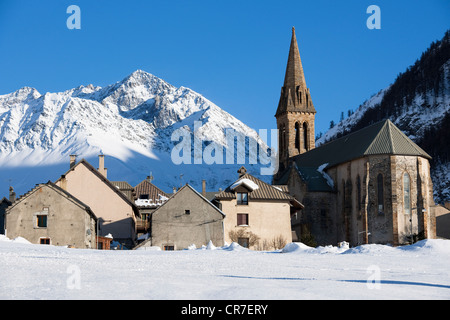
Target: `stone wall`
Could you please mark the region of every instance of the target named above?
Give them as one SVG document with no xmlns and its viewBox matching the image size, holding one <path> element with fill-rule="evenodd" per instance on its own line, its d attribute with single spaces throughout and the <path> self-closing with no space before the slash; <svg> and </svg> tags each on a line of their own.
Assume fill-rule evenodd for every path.
<svg viewBox="0 0 450 320">
<path fill-rule="evenodd" d="M 95 248 L 96 243 L 95 236 L 96 234 L 94 218 L 78 205 L 66 197 L 45 185 L 38 187 L 25 198 L 21 201 L 16 201 L 16 203 L 7 210 L 6 222 L 7 236 L 12 239 L 20 236 L 35 244 L 40 244 L 40 239 L 50 239 L 50 244 L 58 246 L 70 246 L 78 248 Z M 47 220 L 47 227 L 39 227 L 37 220 L 37 215 L 45 215 Z"/>
<path fill-rule="evenodd" d="M 315 113 L 303 112 L 287 112 L 277 118 L 277 124 L 279 132 L 279 144 L 280 156 L 279 154 L 280 163 L 287 167 L 287 162 L 288 158 L 301 154 L 315 148 Z M 305 147 L 304 139 L 305 136 L 304 123 L 307 129 L 306 148 Z M 296 144 L 296 136 L 298 140 Z M 298 125 L 296 130 L 296 124 Z"/>
<path fill-rule="evenodd" d="M 306 231 L 311 234 L 318 245 L 335 245 L 341 241 L 348 241 L 352 246 L 368 243 L 390 244 L 397 245 L 409 243 L 411 239 L 416 241 L 422 238 L 436 238 L 436 222 L 434 211 L 429 208 L 434 205 L 432 194 L 432 185 L 430 175 L 430 168 L 428 160 L 420 157 L 409 156 L 377 155 L 364 157 L 347 162 L 327 170 L 327 174 L 334 180 L 335 192 L 309 192 L 306 184 L 294 170 L 290 172 L 289 183 L 289 192 L 305 206 L 300 215 L 292 220 L 292 227 L 300 240 Z M 410 182 L 410 196 L 405 198 L 404 174 L 408 174 Z M 409 198 L 409 206 L 405 206 L 405 201 Z M 410 214 L 404 211 L 410 207 Z"/>
</svg>

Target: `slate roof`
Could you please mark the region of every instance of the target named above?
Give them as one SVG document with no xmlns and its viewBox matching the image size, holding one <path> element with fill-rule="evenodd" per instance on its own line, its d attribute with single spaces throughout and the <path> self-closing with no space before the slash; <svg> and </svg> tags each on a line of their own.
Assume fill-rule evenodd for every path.
<svg viewBox="0 0 450 320">
<path fill-rule="evenodd" d="M 134 198 L 135 194 L 134 189 L 128 182 L 124 181 L 109 181 L 115 186 L 131 200 L 129 201 L 134 201 Z"/>
<path fill-rule="evenodd" d="M 326 169 L 348 161 L 370 155 L 401 155 L 420 156 L 431 160 L 431 156 L 418 146 L 410 139 L 388 119 L 377 123 L 318 147 L 293 158 L 298 168 L 309 167 L 317 168 L 322 165 L 328 163 Z"/>
<path fill-rule="evenodd" d="M 153 200 L 159 200 L 161 195 L 168 198 L 170 197 L 169 195 L 157 187 L 149 181 L 146 179 L 134 187 L 135 193 L 136 193 L 136 197 L 139 199 L 142 194 L 146 194 L 148 195 L 148 199 Z"/>
<path fill-rule="evenodd" d="M 285 192 L 283 190 L 280 186 L 274 186 L 270 185 L 259 179 L 247 173 L 246 173 L 220 193 L 216 195 L 215 199 L 222 200 L 228 200 L 236 198 L 236 194 L 231 188 L 235 183 L 243 179 L 248 179 L 252 181 L 258 185 L 258 188 L 248 193 L 249 200 L 285 200 L 296 203 L 296 205 L 303 208 L 303 205 L 299 202 L 293 197 Z"/>
<path fill-rule="evenodd" d="M 420 156 L 428 159 L 432 159 L 428 154 L 410 139 L 388 119 L 387 119 L 322 145 L 308 152 L 293 157 L 294 162 L 283 172 L 279 175 L 275 182 L 278 184 L 287 184 L 291 170 L 296 170 L 303 180 L 307 183 L 309 191 L 333 191 L 334 189 L 328 182 L 323 173 L 317 170 L 321 166 L 326 169 L 352 160 L 371 155 L 397 155 Z"/>
</svg>

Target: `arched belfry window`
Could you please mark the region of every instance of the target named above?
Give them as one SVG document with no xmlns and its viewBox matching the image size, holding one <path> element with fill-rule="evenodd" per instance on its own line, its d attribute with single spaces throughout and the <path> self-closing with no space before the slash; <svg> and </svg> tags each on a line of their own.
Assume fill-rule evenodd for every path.
<svg viewBox="0 0 450 320">
<path fill-rule="evenodd" d="M 308 125 L 305 121 L 305 123 L 303 123 L 303 148 L 306 150 L 308 150 L 308 142 L 309 134 L 308 129 Z"/>
<path fill-rule="evenodd" d="M 409 215 L 411 212 L 411 189 L 410 178 L 409 174 L 405 172 L 403 176 L 403 190 L 404 210 L 405 214 Z"/>
<path fill-rule="evenodd" d="M 384 212 L 384 193 L 383 176 L 380 172 L 377 177 L 377 201 L 378 207 L 377 205 L 378 210 L 378 213 L 381 214 Z"/>
<path fill-rule="evenodd" d="M 300 124 L 301 123 L 297 122 L 295 124 L 295 147 L 299 152 L 300 148 Z"/>
</svg>

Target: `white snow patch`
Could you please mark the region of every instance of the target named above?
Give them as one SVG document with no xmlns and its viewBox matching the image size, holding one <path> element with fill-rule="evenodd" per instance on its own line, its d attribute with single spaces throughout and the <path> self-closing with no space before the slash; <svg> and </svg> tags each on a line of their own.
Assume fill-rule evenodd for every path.
<svg viewBox="0 0 450 320">
<path fill-rule="evenodd" d="M 328 163 L 325 163 L 318 167 L 317 171 L 321 173 L 322 175 L 326 180 L 328 185 L 332 188 L 334 188 L 334 182 L 332 178 L 325 172 L 324 173 L 324 169 L 328 166 Z"/>
<path fill-rule="evenodd" d="M 97 299 L 100 295 L 103 299 L 218 300 L 246 300 L 250 297 L 260 300 L 343 299 L 392 299 L 421 300 L 450 299 L 450 276 L 448 269 L 450 262 L 450 240 L 424 240 L 410 246 L 396 247 L 370 244 L 347 249 L 345 245 L 312 248 L 300 243 L 289 243 L 283 250 L 270 252 L 248 250 L 235 243 L 211 250 L 205 249 L 166 252 L 157 247 L 150 247 L 130 251 L 114 250 L 110 251 L 66 248 L 54 246 L 17 243 L 19 239 L 12 240 L 0 235 L 0 299 Z M 72 266 L 78 266 L 81 271 L 80 288 L 76 290 L 67 287 L 68 269 Z M 380 271 L 379 289 L 374 290 L 368 284 L 373 282 L 373 266 Z M 53 272 L 42 272 L 43 268 Z"/>
<path fill-rule="evenodd" d="M 249 179 L 245 178 L 243 179 L 241 179 L 235 182 L 230 188 L 232 190 L 236 189 L 238 186 L 243 185 L 252 191 L 258 189 L 259 187 L 256 183 Z"/>
</svg>

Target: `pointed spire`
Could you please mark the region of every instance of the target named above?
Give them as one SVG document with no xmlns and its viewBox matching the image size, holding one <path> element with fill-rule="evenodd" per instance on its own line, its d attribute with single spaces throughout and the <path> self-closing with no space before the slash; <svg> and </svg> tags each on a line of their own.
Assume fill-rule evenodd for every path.
<svg viewBox="0 0 450 320">
<path fill-rule="evenodd" d="M 297 41 L 295 31 L 295 27 L 292 27 L 292 35 L 286 71 L 284 83 L 284 87 L 289 88 L 295 88 L 299 85 L 301 89 L 306 89 L 306 83 L 305 79 L 302 65 Z"/>
<path fill-rule="evenodd" d="M 307 88 L 303 69 L 294 27 L 292 29 L 292 35 L 288 59 L 283 88 L 282 86 L 281 94 L 276 116 L 288 111 L 296 111 L 301 112 L 316 113 L 316 111 L 310 97 L 309 89 Z"/>
</svg>

